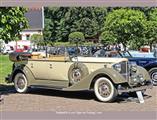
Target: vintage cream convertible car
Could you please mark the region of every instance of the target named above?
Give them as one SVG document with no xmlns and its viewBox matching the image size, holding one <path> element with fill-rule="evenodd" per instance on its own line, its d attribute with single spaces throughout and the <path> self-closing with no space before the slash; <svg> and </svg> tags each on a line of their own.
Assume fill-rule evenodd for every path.
<svg viewBox="0 0 157 120">
<path fill-rule="evenodd" d="M 134 64 L 129 63 L 127 58 L 103 58 L 89 57 L 73 56 L 69 56 L 66 51 L 61 54 L 49 54 L 46 56 L 41 56 L 40 54 L 28 53 L 10 53 L 10 60 L 14 62 L 12 72 L 6 79 L 7 82 L 14 82 L 14 85 L 17 92 L 22 93 L 26 92 L 30 88 L 32 87 L 56 89 L 67 91 L 93 90 L 97 99 L 103 102 L 110 102 L 114 100 L 118 94 L 126 92 L 132 93 L 138 91 L 143 91 L 149 88 L 152 88 L 152 84 L 148 72 L 143 68 Z"/>
</svg>

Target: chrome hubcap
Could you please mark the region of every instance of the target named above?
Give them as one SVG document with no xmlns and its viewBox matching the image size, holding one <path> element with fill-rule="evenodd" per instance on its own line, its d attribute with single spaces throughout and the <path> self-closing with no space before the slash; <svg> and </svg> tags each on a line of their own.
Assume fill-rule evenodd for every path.
<svg viewBox="0 0 157 120">
<path fill-rule="evenodd" d="M 98 90 L 100 95 L 103 97 L 108 97 L 111 93 L 111 91 L 109 85 L 106 83 L 100 83 Z"/>
<path fill-rule="evenodd" d="M 25 86 L 25 82 L 23 78 L 19 78 L 17 82 L 17 85 L 19 89 L 23 89 Z"/>
<path fill-rule="evenodd" d="M 80 81 L 81 77 L 81 73 L 80 69 L 74 69 L 72 73 L 72 75 L 74 82 L 76 82 Z"/>
<path fill-rule="evenodd" d="M 157 81 L 157 72 L 155 72 L 150 76 L 152 76 L 152 80 L 155 81 Z"/>
</svg>

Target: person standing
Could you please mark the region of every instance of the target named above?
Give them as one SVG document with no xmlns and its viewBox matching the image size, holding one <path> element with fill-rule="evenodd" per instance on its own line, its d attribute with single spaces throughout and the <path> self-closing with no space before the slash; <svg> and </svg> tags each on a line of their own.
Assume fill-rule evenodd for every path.
<svg viewBox="0 0 157 120">
<path fill-rule="evenodd" d="M 155 45 L 154 46 L 154 57 L 157 57 L 157 44 Z"/>
</svg>

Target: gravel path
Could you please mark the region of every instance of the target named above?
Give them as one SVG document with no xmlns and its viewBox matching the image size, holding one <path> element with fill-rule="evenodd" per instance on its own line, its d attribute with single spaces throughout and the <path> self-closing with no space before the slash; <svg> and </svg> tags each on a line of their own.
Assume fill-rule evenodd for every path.
<svg viewBox="0 0 157 120">
<path fill-rule="evenodd" d="M 127 96 L 120 96 L 116 102 L 112 103 L 103 103 L 96 100 L 94 95 L 92 91 L 71 92 L 58 91 L 54 90 L 36 89 L 32 89 L 29 93 L 25 94 L 21 94 L 15 93 L 13 89 L 10 92 L 6 93 L 1 96 L 3 99 L 0 103 L 1 112 L 2 111 L 48 111 L 57 112 L 55 111 L 61 112 L 65 112 L 63 111 L 69 112 L 73 111 L 74 112 L 78 112 L 76 111 L 83 112 L 91 112 L 89 111 L 97 112 L 102 111 L 100 112 L 109 111 L 157 111 L 157 87 L 155 87 L 151 90 L 147 90 L 144 97 L 145 99 L 145 103 L 143 104 L 139 104 L 137 99 L 123 99 L 129 97 Z"/>
</svg>

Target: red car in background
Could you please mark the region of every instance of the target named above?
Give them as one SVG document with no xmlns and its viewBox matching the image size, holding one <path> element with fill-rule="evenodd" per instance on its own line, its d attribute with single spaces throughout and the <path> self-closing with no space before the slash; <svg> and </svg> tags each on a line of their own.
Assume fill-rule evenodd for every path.
<svg viewBox="0 0 157 120">
<path fill-rule="evenodd" d="M 24 50 L 22 49 L 16 49 L 15 52 L 24 52 Z"/>
</svg>

